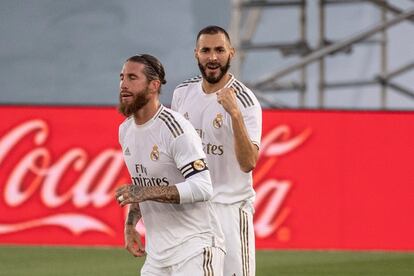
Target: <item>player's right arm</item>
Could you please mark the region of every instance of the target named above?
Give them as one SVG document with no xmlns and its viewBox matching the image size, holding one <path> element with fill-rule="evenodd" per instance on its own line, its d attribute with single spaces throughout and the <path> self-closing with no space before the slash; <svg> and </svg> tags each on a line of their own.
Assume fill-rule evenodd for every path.
<svg viewBox="0 0 414 276">
<path fill-rule="evenodd" d="M 137 257 L 141 257 L 145 255 L 145 249 L 141 241 L 141 237 L 136 229 L 136 225 L 142 216 L 138 202 L 130 205 L 127 217 L 125 222 L 124 233 L 125 243 L 125 247 L 133 256 Z"/>
</svg>

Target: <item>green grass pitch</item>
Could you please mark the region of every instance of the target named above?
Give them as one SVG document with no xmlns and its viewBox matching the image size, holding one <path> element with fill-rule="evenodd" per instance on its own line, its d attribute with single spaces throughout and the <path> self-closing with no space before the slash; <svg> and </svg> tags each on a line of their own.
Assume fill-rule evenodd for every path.
<svg viewBox="0 0 414 276">
<path fill-rule="evenodd" d="M 144 260 L 132 257 L 126 250 L 120 248 L 46 247 L 0 246 L 0 275 L 9 276 L 72 276 L 117 275 L 126 276 L 139 275 L 139 270 Z M 394 276 L 414 276 L 414 253 L 384 252 L 307 251 L 292 251 L 257 251 L 256 256 L 257 264 L 256 275 L 261 276 L 294 276 L 334 276 L 347 275 L 381 276 L 385 275 Z"/>
</svg>

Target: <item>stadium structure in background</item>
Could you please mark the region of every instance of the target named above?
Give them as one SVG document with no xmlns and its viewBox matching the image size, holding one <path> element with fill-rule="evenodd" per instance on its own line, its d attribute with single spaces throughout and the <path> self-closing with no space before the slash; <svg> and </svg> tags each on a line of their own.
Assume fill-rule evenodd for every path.
<svg viewBox="0 0 414 276">
<path fill-rule="evenodd" d="M 277 61 L 275 52 L 279 51 L 283 59 L 295 57 L 293 61 L 264 76 L 250 80 L 247 84 L 256 94 L 263 104 L 269 107 L 306 108 L 310 105 L 307 101 L 310 87 L 308 65 L 317 64 L 316 100 L 318 108 L 337 108 L 326 100 L 328 91 L 343 89 L 344 93 L 368 87 L 376 87 L 378 96 L 377 106 L 369 109 L 399 109 L 390 100 L 390 93 L 398 93 L 414 104 L 414 86 L 400 83 L 398 78 L 414 68 L 414 57 L 408 54 L 406 63 L 397 65 L 392 69 L 390 65 L 391 37 L 388 30 L 393 27 L 407 21 L 412 31 L 414 28 L 414 1 L 408 1 L 410 8 L 402 8 L 396 5 L 397 1 L 375 0 L 320 0 L 316 1 L 298 0 L 267 0 L 263 1 L 251 0 L 231 0 L 232 7 L 230 27 L 230 33 L 233 39 L 233 43 L 238 50 L 239 54 L 233 64 L 233 70 L 235 74 L 243 78 L 248 56 L 254 52 L 266 52 L 268 59 Z M 343 8 L 352 5 L 368 5 L 373 9 L 378 9 L 380 19 L 377 23 L 364 29 L 359 29 L 353 35 L 343 36 L 337 40 L 329 38 L 327 17 L 332 6 Z M 326 78 L 329 72 L 327 64 L 331 60 L 333 64 L 338 56 L 346 54 L 348 59 L 359 58 L 355 53 L 356 49 L 361 45 L 370 47 L 379 60 L 377 72 L 369 78 L 352 79 L 331 81 Z M 275 20 L 264 22 L 265 12 L 274 12 L 281 10 L 285 12 L 295 10 L 291 18 L 298 17 L 298 38 L 290 42 L 276 42 L 277 38 L 271 36 L 270 30 L 275 28 Z M 309 6 L 316 5 L 318 20 L 318 41 L 316 46 L 312 47 L 307 32 L 309 28 L 310 17 L 308 16 Z M 260 25 L 265 25 L 268 31 L 270 42 L 258 42 L 254 41 Z M 280 97 L 286 92 L 295 92 L 297 96 L 297 104 L 283 103 Z M 294 76 L 292 80 L 285 81 L 287 75 Z M 273 13 L 273 20 L 278 17 Z M 352 105 L 351 109 L 359 108 Z M 335 25 L 338 20 L 334 17 Z"/>
</svg>

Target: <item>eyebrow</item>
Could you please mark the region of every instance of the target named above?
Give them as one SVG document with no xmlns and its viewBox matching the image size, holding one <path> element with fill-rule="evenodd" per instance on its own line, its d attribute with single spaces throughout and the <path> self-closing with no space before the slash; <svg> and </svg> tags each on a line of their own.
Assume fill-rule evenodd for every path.
<svg viewBox="0 0 414 276">
<path fill-rule="evenodd" d="M 124 73 L 120 73 L 120 77 L 122 77 L 126 75 L 127 76 L 132 76 L 139 77 L 137 75 L 133 73 L 129 73 L 125 74 Z"/>
<path fill-rule="evenodd" d="M 209 47 L 205 46 L 206 47 L 202 47 L 199 49 L 215 49 L 215 50 L 219 49 L 223 49 L 226 47 L 224 46 Z"/>
</svg>

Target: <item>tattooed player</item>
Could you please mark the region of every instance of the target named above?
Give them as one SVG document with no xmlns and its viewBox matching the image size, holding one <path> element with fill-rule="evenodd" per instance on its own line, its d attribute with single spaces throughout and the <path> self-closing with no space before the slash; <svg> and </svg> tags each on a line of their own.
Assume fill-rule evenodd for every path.
<svg viewBox="0 0 414 276">
<path fill-rule="evenodd" d="M 163 65 L 153 56 L 145 54 L 130 57 L 124 64 L 120 76 L 120 98 L 119 111 L 128 118 L 119 127 L 119 140 L 122 147 L 124 158 L 133 183 L 118 188 L 115 195 L 120 206 L 131 205 L 125 225 L 125 246 L 130 253 L 136 257 L 147 255 L 140 275 L 222 275 L 223 259 L 224 255 L 223 236 L 218 220 L 209 200 L 212 195 L 212 185 L 200 138 L 191 124 L 179 114 L 161 105 L 159 99 L 161 85 L 166 83 Z M 141 216 L 144 220 L 146 231 L 146 245 L 144 250 L 135 227 Z"/>
</svg>

